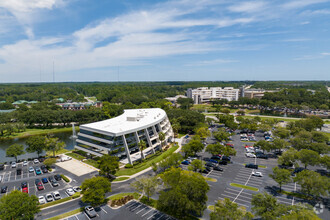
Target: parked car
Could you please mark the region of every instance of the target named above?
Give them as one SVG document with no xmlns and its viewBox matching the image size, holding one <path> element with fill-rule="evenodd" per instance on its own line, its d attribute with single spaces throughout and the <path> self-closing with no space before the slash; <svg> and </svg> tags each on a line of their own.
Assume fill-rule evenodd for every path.
<svg viewBox="0 0 330 220">
<path fill-rule="evenodd" d="M 22 188 L 28 187 L 28 183 L 26 182 L 22 182 L 21 185 Z"/>
<path fill-rule="evenodd" d="M 91 218 L 98 216 L 97 215 L 97 213 L 96 212 L 92 206 L 86 206 L 85 209 L 84 208 L 86 214 Z"/>
<path fill-rule="evenodd" d="M 41 191 L 39 190 L 44 190 L 44 187 L 40 179 L 36 179 L 35 182 L 36 185 L 38 190 Z"/>
<path fill-rule="evenodd" d="M 223 156 L 222 159 L 223 161 L 227 161 L 230 162 L 231 158 L 230 156 Z"/>
<path fill-rule="evenodd" d="M 55 174 L 57 175 L 54 175 L 55 180 L 59 181 L 63 179 L 62 178 L 60 174 Z"/>
<path fill-rule="evenodd" d="M 48 183 L 48 179 L 46 178 L 42 178 L 42 182 L 45 184 L 46 183 Z"/>
<path fill-rule="evenodd" d="M 18 174 L 16 175 L 21 175 L 22 173 L 22 169 L 21 168 L 17 168 L 16 172 Z"/>
<path fill-rule="evenodd" d="M 216 166 L 212 168 L 214 169 L 213 170 L 219 171 L 223 171 L 223 170 L 220 166 Z"/>
<path fill-rule="evenodd" d="M 34 159 L 34 164 L 38 164 L 39 162 L 39 160 L 38 159 Z"/>
<path fill-rule="evenodd" d="M 258 165 L 254 164 L 246 164 L 245 167 L 248 168 L 258 169 Z"/>
<path fill-rule="evenodd" d="M 43 173 L 48 173 L 48 170 L 45 165 L 43 165 L 42 164 L 41 169 Z"/>
<path fill-rule="evenodd" d="M 28 164 L 28 163 L 25 159 L 23 162 L 23 166 L 27 166 Z"/>
<path fill-rule="evenodd" d="M 71 196 L 75 193 L 73 189 L 72 188 L 68 188 L 67 190 L 66 188 L 66 193 L 70 196 Z"/>
<path fill-rule="evenodd" d="M 57 200 L 61 199 L 61 196 L 59 192 L 57 191 L 56 191 L 52 193 L 55 200 Z"/>
<path fill-rule="evenodd" d="M 211 168 L 206 166 L 205 166 L 203 170 L 202 169 L 202 173 L 204 173 L 208 174 L 211 170 Z"/>
<path fill-rule="evenodd" d="M 36 175 L 41 175 L 42 174 L 40 168 L 38 167 L 35 168 Z"/>
<path fill-rule="evenodd" d="M 76 192 L 78 192 L 82 191 L 80 187 L 76 186 L 74 188 L 73 186 L 73 190 Z"/>
<path fill-rule="evenodd" d="M 268 159 L 268 156 L 264 154 L 259 154 L 261 153 L 257 154 L 256 155 L 257 158 Z"/>
<path fill-rule="evenodd" d="M 296 168 L 295 168 L 293 172 L 290 174 L 293 176 L 297 173 L 301 172 L 306 169 L 302 167 L 298 167 Z"/>
<path fill-rule="evenodd" d="M 220 160 L 219 163 L 221 165 L 227 165 L 228 163 L 228 161 L 222 160 Z"/>
<path fill-rule="evenodd" d="M 216 163 L 217 165 L 218 161 L 217 160 L 209 159 L 208 161 L 212 163 Z"/>
<path fill-rule="evenodd" d="M 0 166 L 0 170 L 4 170 L 5 166 L 5 165 L 1 163 Z"/>
<path fill-rule="evenodd" d="M 261 177 L 263 176 L 261 172 L 252 172 L 252 176 Z"/>
<path fill-rule="evenodd" d="M 46 196 L 46 201 L 49 202 L 54 201 L 54 199 L 52 195 L 53 194 L 46 194 L 45 198 Z"/>
<path fill-rule="evenodd" d="M 181 164 L 188 165 L 191 163 L 187 160 L 185 160 L 181 162 Z"/>
<path fill-rule="evenodd" d="M 16 162 L 12 162 L 11 165 L 12 168 L 16 168 L 17 165 Z"/>
<path fill-rule="evenodd" d="M 59 185 L 58 182 L 53 178 L 55 177 L 50 176 L 48 179 L 52 186 L 55 187 Z"/>
<path fill-rule="evenodd" d="M 213 167 L 217 166 L 213 163 L 209 162 L 205 164 L 205 166 L 209 167 Z"/>
<path fill-rule="evenodd" d="M 217 161 L 221 159 L 221 157 L 217 155 L 215 155 L 210 158 L 213 160 L 217 160 Z"/>
<path fill-rule="evenodd" d="M 32 166 L 31 167 L 30 166 L 28 170 L 31 174 L 31 172 L 34 172 L 34 168 Z"/>
<path fill-rule="evenodd" d="M 8 189 L 8 187 L 6 186 L 2 186 L 1 189 L 1 193 L 6 193 Z"/>
<path fill-rule="evenodd" d="M 251 153 L 246 153 L 245 155 L 247 156 L 245 157 L 254 158 L 257 156 L 255 154 Z"/>
<path fill-rule="evenodd" d="M 45 197 L 43 196 L 39 196 L 38 199 L 39 200 L 39 204 L 45 204 L 46 202 Z"/>
<path fill-rule="evenodd" d="M 22 187 L 22 192 L 24 193 L 28 193 L 28 187 L 24 187 L 23 189 Z"/>
</svg>

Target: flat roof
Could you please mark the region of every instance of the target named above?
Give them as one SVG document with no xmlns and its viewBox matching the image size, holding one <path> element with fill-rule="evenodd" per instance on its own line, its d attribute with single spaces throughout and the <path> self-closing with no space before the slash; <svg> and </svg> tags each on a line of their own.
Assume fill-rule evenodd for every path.
<svg viewBox="0 0 330 220">
<path fill-rule="evenodd" d="M 149 127 L 153 125 L 162 121 L 166 115 L 165 111 L 159 108 L 149 108 L 147 109 L 130 109 L 124 110 L 123 114 L 117 117 L 101 121 L 88 124 L 81 125 L 79 129 L 84 129 L 98 131 L 102 133 L 106 133 L 117 136 L 121 135 Z"/>
</svg>

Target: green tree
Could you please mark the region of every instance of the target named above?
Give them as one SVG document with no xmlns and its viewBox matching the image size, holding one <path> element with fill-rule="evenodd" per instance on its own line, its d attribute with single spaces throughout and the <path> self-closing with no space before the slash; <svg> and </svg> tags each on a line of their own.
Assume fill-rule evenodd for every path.
<svg viewBox="0 0 330 220">
<path fill-rule="evenodd" d="M 287 184 L 287 183 L 291 182 L 291 172 L 289 170 L 285 169 L 280 169 L 279 167 L 275 167 L 271 170 L 273 170 L 273 174 L 269 174 L 269 175 L 274 181 L 278 183 L 280 187 L 280 191 L 283 184 Z"/>
<path fill-rule="evenodd" d="M 91 204 L 92 207 L 98 206 L 105 203 L 107 201 L 105 195 L 106 193 L 111 192 L 111 184 L 109 180 L 107 178 L 98 176 L 100 177 L 92 177 L 94 178 L 84 180 L 81 187 L 83 196 L 82 198 L 82 202 Z"/>
<path fill-rule="evenodd" d="M 161 150 L 163 150 L 163 142 L 165 139 L 165 134 L 163 132 L 159 132 L 158 136 L 159 134 L 159 139 L 161 143 Z"/>
<path fill-rule="evenodd" d="M 270 195 L 266 193 L 260 194 L 262 193 L 258 193 L 258 194 L 253 195 L 251 200 L 252 210 L 256 215 L 261 217 L 266 220 L 272 220 L 277 218 L 275 217 L 281 216 L 279 212 L 283 209 L 282 205 L 277 202 L 277 199 Z"/>
<path fill-rule="evenodd" d="M 146 142 L 142 140 L 140 140 L 138 144 L 139 149 L 141 154 L 141 160 L 145 159 L 145 157 L 143 151 L 145 148 L 146 150 Z"/>
<path fill-rule="evenodd" d="M 301 192 L 317 197 L 321 195 L 328 196 L 330 184 L 328 177 L 324 177 L 320 175 L 320 174 L 313 171 L 308 170 L 304 170 L 296 174 L 296 177 L 294 177 L 294 181 L 298 183 L 301 187 Z"/>
<path fill-rule="evenodd" d="M 199 170 L 203 170 L 205 163 L 205 162 L 201 160 L 195 159 L 195 161 L 194 159 L 188 167 L 188 170 L 196 172 Z"/>
<path fill-rule="evenodd" d="M 245 110 L 241 109 L 236 112 L 236 113 L 241 116 L 245 115 Z"/>
<path fill-rule="evenodd" d="M 314 142 L 323 143 L 328 141 L 329 139 L 325 133 L 317 131 L 313 131 L 311 133 L 312 135 L 312 139 Z"/>
<path fill-rule="evenodd" d="M 167 211 L 165 212 L 169 214 L 180 219 L 185 218 L 192 215 L 201 215 L 203 211 L 206 207 L 207 197 L 206 193 L 208 192 L 209 186 L 201 174 L 189 171 L 185 171 L 178 168 L 172 168 L 161 174 L 161 179 L 163 180 L 166 190 L 160 192 L 159 199 L 157 203 L 157 208 L 162 211 Z"/>
<path fill-rule="evenodd" d="M 330 150 L 330 148 L 327 144 L 323 143 L 311 143 L 309 147 L 309 149 L 314 151 L 318 153 L 319 154 L 327 154 Z"/>
<path fill-rule="evenodd" d="M 301 149 L 297 154 L 298 160 L 300 160 L 300 162 L 304 164 L 305 168 L 306 169 L 308 165 L 314 166 L 315 165 L 319 164 L 320 160 L 320 157 L 318 153 L 314 151 L 305 149 Z"/>
<path fill-rule="evenodd" d="M 328 169 L 330 169 L 330 156 L 326 155 L 322 155 L 324 156 L 320 157 L 320 164 L 327 168 Z"/>
<path fill-rule="evenodd" d="M 204 145 L 200 142 L 202 141 L 196 140 L 191 140 L 188 144 L 184 145 L 182 150 L 185 154 L 185 156 L 192 156 L 197 155 L 195 154 L 203 150 L 204 149 Z"/>
<path fill-rule="evenodd" d="M 201 127 L 197 129 L 196 134 L 197 135 L 201 137 L 202 139 L 206 139 L 209 135 L 210 136 L 211 133 L 207 127 Z"/>
<path fill-rule="evenodd" d="M 214 207 L 214 209 L 210 214 L 210 219 L 213 220 L 248 220 L 253 218 L 253 217 L 252 213 L 246 211 L 245 207 L 239 207 L 238 204 L 231 201 L 227 198 L 224 198 L 224 200 L 218 200 Z"/>
<path fill-rule="evenodd" d="M 8 194 L 1 197 L 0 202 L 0 219 L 10 219 L 14 220 L 34 219 L 34 215 L 38 213 L 40 210 L 38 199 L 35 195 L 30 195 L 26 193 L 23 193 L 17 190 L 14 190 Z"/>
<path fill-rule="evenodd" d="M 115 174 L 118 169 L 119 171 L 119 164 L 118 157 L 107 155 L 103 155 L 98 162 L 99 164 L 100 174 L 105 176 L 108 178 L 112 177 L 110 176 L 111 174 Z"/>
<path fill-rule="evenodd" d="M 274 135 L 282 139 L 286 139 L 290 137 L 290 131 L 285 128 L 279 127 L 277 128 L 273 131 L 273 133 Z"/>
<path fill-rule="evenodd" d="M 297 150 L 306 149 L 308 149 L 310 145 L 312 142 L 312 134 L 310 132 L 304 131 L 300 131 L 295 137 L 290 140 L 291 145 Z"/>
<path fill-rule="evenodd" d="M 263 149 L 263 152 L 268 151 L 270 151 L 272 149 L 271 146 L 271 145 L 268 141 L 264 140 L 259 140 L 261 141 L 258 141 L 253 145 L 258 146 L 259 146 L 262 151 Z"/>
<path fill-rule="evenodd" d="M 56 163 L 56 158 L 48 158 L 46 159 L 45 159 L 43 163 L 44 163 L 44 165 L 48 166 L 46 167 L 51 167 L 52 165 Z"/>
<path fill-rule="evenodd" d="M 230 109 L 226 108 L 223 108 L 219 111 L 225 114 L 229 114 L 230 113 Z"/>
<path fill-rule="evenodd" d="M 29 146 L 26 149 L 26 151 L 30 153 L 37 152 L 38 156 L 43 152 L 43 150 L 47 149 L 45 138 L 44 136 L 32 136 L 27 139 L 26 144 Z"/>
<path fill-rule="evenodd" d="M 142 194 L 147 196 L 149 202 L 150 197 L 156 193 L 159 188 L 159 181 L 158 181 L 156 176 L 151 176 L 153 177 L 141 177 L 131 184 L 132 187 Z"/>
<path fill-rule="evenodd" d="M 186 109 L 186 110 L 190 109 L 193 105 L 194 101 L 193 103 L 193 99 L 189 98 L 179 98 L 178 97 L 177 102 L 180 106 L 181 109 Z"/>
<path fill-rule="evenodd" d="M 23 145 L 19 144 L 14 144 L 10 146 L 6 149 L 6 156 L 9 157 L 14 157 L 16 162 L 17 162 L 17 158 L 20 154 L 21 155 L 25 154 L 24 147 Z"/>
<path fill-rule="evenodd" d="M 46 137 L 45 140 L 46 149 L 53 152 L 53 157 L 55 157 L 55 153 L 60 151 L 60 150 L 64 149 L 66 145 L 65 144 L 63 141 L 59 141 L 59 139 L 57 138 L 50 137 Z"/>
<path fill-rule="evenodd" d="M 211 144 L 207 145 L 206 149 L 205 151 L 213 155 L 217 155 L 221 153 L 223 145 L 219 144 L 221 143 L 217 143 L 215 144 Z"/>
<path fill-rule="evenodd" d="M 218 139 L 216 140 L 220 142 L 224 141 L 228 141 L 229 139 L 230 134 L 223 129 L 218 130 L 220 131 L 214 133 L 213 135 L 215 139 Z"/>
<path fill-rule="evenodd" d="M 313 210 L 314 209 L 301 208 L 303 209 L 297 209 L 291 210 L 288 213 L 281 216 L 280 217 L 279 219 L 282 220 L 302 220 L 300 219 L 307 220 L 320 220 L 322 219 L 318 217 Z"/>
<path fill-rule="evenodd" d="M 183 158 L 181 154 L 179 153 L 173 153 L 173 154 L 159 162 L 159 164 L 158 165 L 154 164 L 153 167 L 155 172 L 159 171 L 158 172 L 160 173 L 163 172 L 167 169 L 171 167 L 178 167 L 180 164 Z"/>
<path fill-rule="evenodd" d="M 286 140 L 278 138 L 275 138 L 272 143 L 273 144 L 270 144 L 271 149 L 278 150 L 276 151 L 281 151 L 281 150 L 286 148 L 290 145 L 289 144 Z"/>
<path fill-rule="evenodd" d="M 298 151 L 293 148 L 290 148 L 282 154 L 278 159 L 278 164 L 281 165 L 291 166 L 295 164 L 297 159 L 297 153 Z"/>
</svg>

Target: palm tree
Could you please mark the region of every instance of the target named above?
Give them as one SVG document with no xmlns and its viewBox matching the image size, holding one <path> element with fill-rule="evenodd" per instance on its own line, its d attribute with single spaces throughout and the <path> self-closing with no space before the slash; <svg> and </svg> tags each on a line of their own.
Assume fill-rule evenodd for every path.
<svg viewBox="0 0 330 220">
<path fill-rule="evenodd" d="M 161 151 L 163 148 L 162 149 L 163 146 L 163 142 L 165 139 L 165 134 L 162 132 L 160 132 L 159 135 L 159 139 L 161 142 Z"/>
<path fill-rule="evenodd" d="M 146 142 L 142 140 L 138 143 L 138 146 L 141 152 L 141 160 L 143 160 L 145 158 L 143 152 L 143 151 L 146 147 Z"/>
</svg>

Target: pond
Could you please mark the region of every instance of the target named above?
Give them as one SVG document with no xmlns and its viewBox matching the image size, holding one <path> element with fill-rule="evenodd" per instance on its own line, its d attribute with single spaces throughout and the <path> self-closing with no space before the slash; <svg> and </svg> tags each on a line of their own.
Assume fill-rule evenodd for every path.
<svg viewBox="0 0 330 220">
<path fill-rule="evenodd" d="M 14 161 L 15 159 L 16 158 L 6 157 L 6 149 L 11 145 L 16 143 L 18 144 L 22 144 L 25 148 L 27 147 L 25 143 L 27 138 L 18 138 L 14 139 L 0 140 L 0 163 L 1 163 Z M 58 137 L 60 141 L 63 141 L 66 145 L 65 149 L 72 150 L 74 147 L 74 140 L 70 137 L 72 136 L 72 132 L 61 132 L 63 133 L 58 133 L 52 134 L 55 136 L 53 137 Z M 36 158 L 38 154 L 34 153 L 26 153 L 26 154 L 19 156 L 18 159 L 19 160 L 30 158 Z M 45 152 L 42 154 L 45 155 Z"/>
</svg>

